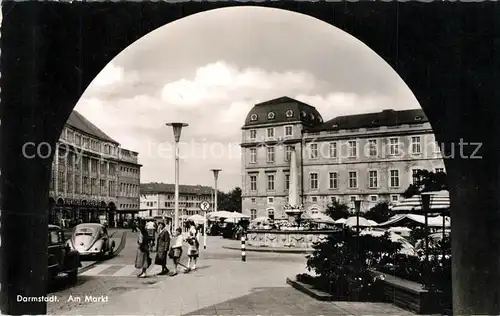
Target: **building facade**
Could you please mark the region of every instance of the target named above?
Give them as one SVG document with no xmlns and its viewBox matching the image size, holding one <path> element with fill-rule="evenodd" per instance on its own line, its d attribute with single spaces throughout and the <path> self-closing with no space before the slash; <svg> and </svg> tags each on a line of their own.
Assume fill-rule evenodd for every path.
<svg viewBox="0 0 500 316">
<path fill-rule="evenodd" d="M 175 185 L 163 183 L 145 183 L 140 185 L 140 211 L 139 216 L 144 217 L 149 217 L 162 216 L 170 218 L 174 218 L 175 206 Z M 204 215 L 200 208 L 201 201 L 207 201 L 211 202 L 214 191 L 212 187 L 196 185 L 179 185 L 179 215 L 191 216 L 197 214 Z"/>
<path fill-rule="evenodd" d="M 117 207 L 119 211 L 118 214 L 119 216 L 117 220 L 120 222 L 130 217 L 130 215 L 137 214 L 140 209 L 140 170 L 142 166 L 138 161 L 138 153 L 127 149 L 120 148 L 120 159 L 119 163 Z"/>
<path fill-rule="evenodd" d="M 121 181 L 120 166 L 124 163 L 128 164 L 128 160 L 122 161 L 122 149 L 119 143 L 108 136 L 78 112 L 73 111 L 64 127 L 59 140 L 56 146 L 52 166 L 49 196 L 49 223 L 60 225 L 67 227 L 82 222 L 102 222 L 106 220 L 112 227 L 123 212 L 134 213 L 119 207 L 120 189 L 119 185 Z M 137 194 L 133 202 L 136 206 L 135 213 L 139 210 L 139 191 L 136 187 Z M 138 171 L 137 177 L 140 177 L 140 166 L 135 160 L 135 166 Z"/>
<path fill-rule="evenodd" d="M 418 109 L 401 111 L 387 110 L 375 113 L 341 116 L 324 122 L 319 112 L 312 106 L 287 97 L 283 97 L 255 105 L 248 115 L 242 130 L 242 211 L 253 218 L 261 216 L 284 217 L 283 208 L 287 203 L 290 186 L 290 159 L 292 150 L 296 153 L 297 189 L 301 203 L 306 211 L 311 213 L 322 212 L 334 200 L 353 206 L 353 200 L 362 200 L 361 211 L 366 211 L 381 201 L 396 202 L 413 181 L 413 173 L 419 169 L 444 172 L 444 164 L 430 124 L 422 110 Z"/>
</svg>

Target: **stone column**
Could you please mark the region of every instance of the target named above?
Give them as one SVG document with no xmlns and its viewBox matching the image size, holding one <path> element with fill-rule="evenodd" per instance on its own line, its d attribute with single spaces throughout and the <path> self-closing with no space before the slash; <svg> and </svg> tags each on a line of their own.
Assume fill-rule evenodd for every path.
<svg viewBox="0 0 500 316">
<path fill-rule="evenodd" d="M 298 206 L 300 203 L 299 198 L 298 175 L 297 156 L 295 146 L 292 147 L 290 162 L 289 181 L 289 205 L 294 206 Z"/>
<path fill-rule="evenodd" d="M 54 180 L 54 187 L 56 206 L 59 193 L 59 153 L 57 148 L 56 148 L 54 156 Z"/>
</svg>

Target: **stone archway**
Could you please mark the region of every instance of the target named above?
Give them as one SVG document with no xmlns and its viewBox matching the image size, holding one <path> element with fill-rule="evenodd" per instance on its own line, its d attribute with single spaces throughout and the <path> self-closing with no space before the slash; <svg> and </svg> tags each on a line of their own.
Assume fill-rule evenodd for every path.
<svg viewBox="0 0 500 316">
<path fill-rule="evenodd" d="M 498 285 L 500 273 L 497 267 L 500 250 L 498 227 L 500 220 L 499 195 L 500 183 L 498 139 L 490 136 L 499 134 L 500 94 L 496 93 L 499 79 L 496 35 L 500 27 L 496 22 L 500 9 L 495 3 L 359 3 L 312 3 L 288 4 L 291 10 L 313 16 L 342 29 L 361 40 L 388 62 L 411 88 L 432 123 L 437 140 L 444 143 L 444 154 L 449 156 L 454 149 L 456 155 L 445 160 L 451 186 L 450 193 L 454 228 L 452 232 L 454 310 L 455 314 L 500 314 Z M 37 264 L 47 259 L 40 255 L 47 245 L 44 238 L 34 241 L 10 237 L 3 234 L 15 226 L 20 236 L 46 236 L 46 222 L 40 221 L 18 222 L 19 215 L 31 217 L 46 206 L 50 175 L 50 158 L 19 159 L 22 146 L 27 142 L 55 144 L 63 126 L 77 100 L 93 78 L 115 56 L 134 41 L 158 27 L 178 19 L 178 10 L 192 14 L 231 4 L 221 3 L 196 3 L 180 4 L 158 3 L 108 3 L 91 6 L 76 2 L 69 8 L 66 4 L 6 3 L 2 8 L 10 14 L 4 15 L 2 37 L 6 49 L 2 51 L 3 71 L 2 104 L 17 104 L 2 107 L 0 142 L 3 159 L 1 165 L 2 227 L 7 227 L 2 231 L 1 265 L 3 269 L 0 282 L 11 285 L 1 287 L 2 306 L 7 314 L 45 313 L 45 303 L 17 303 L 13 293 L 30 283 L 29 296 L 44 296 L 46 268 Z M 27 259 L 21 263 L 10 261 L 20 246 L 29 250 Z M 144 25 L 141 21 L 119 24 L 114 22 L 122 17 L 139 17 L 150 22 Z M 99 34 L 81 26 L 90 24 L 97 19 L 102 21 Z M 33 32 L 48 24 L 56 30 L 65 29 L 56 36 L 49 30 Z M 282 3 L 270 3 L 268 7 L 284 8 Z M 456 157 L 460 143 L 463 155 Z M 117 19 L 109 19 L 110 11 Z M 8 30 L 16 28 L 16 35 Z M 473 154 L 482 159 L 471 159 Z M 4 271 L 17 271 L 11 275 Z M 21 95 L 18 86 L 24 87 Z M 422 17 L 416 22 L 414 16 Z M 78 45 L 83 40 L 87 45 Z"/>
</svg>

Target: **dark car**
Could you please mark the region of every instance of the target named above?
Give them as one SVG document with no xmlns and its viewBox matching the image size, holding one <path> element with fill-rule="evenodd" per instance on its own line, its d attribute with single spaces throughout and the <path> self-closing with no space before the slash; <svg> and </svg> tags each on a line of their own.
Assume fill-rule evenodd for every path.
<svg viewBox="0 0 500 316">
<path fill-rule="evenodd" d="M 48 278 L 49 282 L 60 276 L 66 275 L 71 283 L 74 284 L 77 282 L 78 268 L 81 266 L 79 254 L 78 252 L 70 249 L 66 244 L 63 230 L 59 226 L 49 225 L 48 230 Z"/>
</svg>

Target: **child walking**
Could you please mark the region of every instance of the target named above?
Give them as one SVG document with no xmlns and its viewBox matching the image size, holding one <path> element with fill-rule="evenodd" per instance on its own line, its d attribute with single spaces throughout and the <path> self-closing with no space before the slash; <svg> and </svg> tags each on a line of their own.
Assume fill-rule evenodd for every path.
<svg viewBox="0 0 500 316">
<path fill-rule="evenodd" d="M 189 235 L 187 239 L 188 245 L 188 270 L 196 270 L 197 259 L 199 255 L 199 249 L 198 232 L 194 225 L 192 225 L 190 231 L 189 230 Z"/>
<path fill-rule="evenodd" d="M 180 263 L 180 259 L 182 255 L 182 249 L 183 241 L 182 230 L 179 226 L 179 228 L 177 228 L 174 236 L 174 242 L 171 248 L 169 253 L 169 257 L 173 260 L 174 265 L 174 269 L 170 275 L 174 276 L 178 274 L 178 265 L 180 265 L 184 267 L 185 268 L 185 272 L 189 272 L 189 268 Z"/>
</svg>

